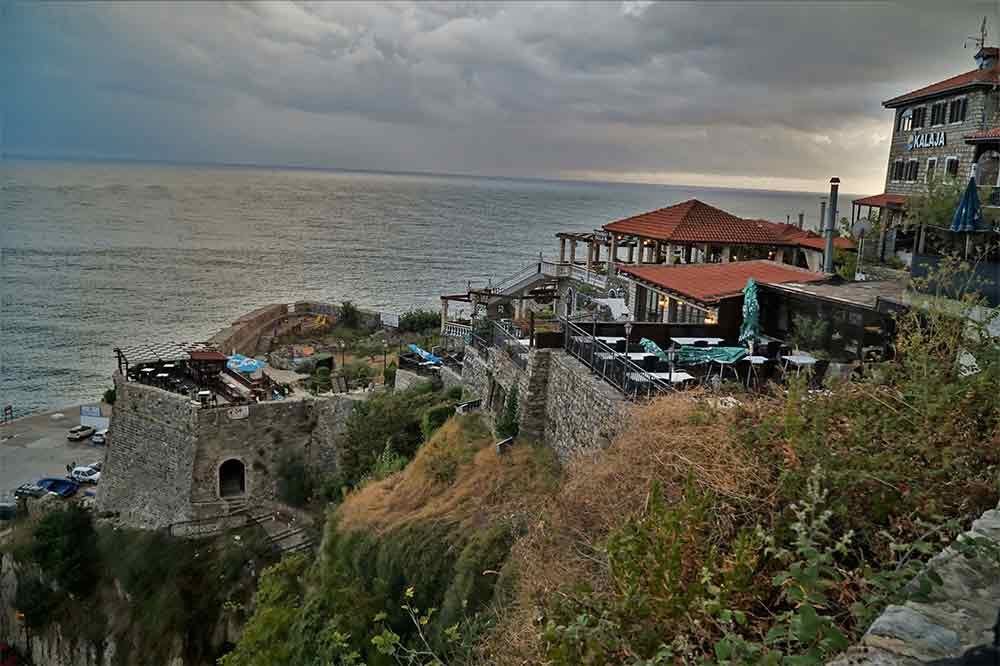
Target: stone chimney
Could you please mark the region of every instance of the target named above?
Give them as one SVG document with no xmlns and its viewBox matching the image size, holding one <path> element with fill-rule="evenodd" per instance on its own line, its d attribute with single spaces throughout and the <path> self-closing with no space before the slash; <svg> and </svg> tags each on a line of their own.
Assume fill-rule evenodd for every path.
<svg viewBox="0 0 1000 666">
<path fill-rule="evenodd" d="M 980 70 L 993 69 L 997 64 L 1000 57 L 1000 48 L 983 46 L 979 50 L 974 57 Z"/>
</svg>

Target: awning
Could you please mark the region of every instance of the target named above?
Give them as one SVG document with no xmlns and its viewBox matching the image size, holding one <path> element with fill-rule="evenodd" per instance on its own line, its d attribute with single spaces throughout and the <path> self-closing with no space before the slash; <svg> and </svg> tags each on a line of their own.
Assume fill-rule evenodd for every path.
<svg viewBox="0 0 1000 666">
<path fill-rule="evenodd" d="M 862 206 L 881 207 L 902 207 L 907 202 L 907 197 L 903 195 L 883 193 L 859 199 L 853 200 L 853 204 Z"/>
</svg>

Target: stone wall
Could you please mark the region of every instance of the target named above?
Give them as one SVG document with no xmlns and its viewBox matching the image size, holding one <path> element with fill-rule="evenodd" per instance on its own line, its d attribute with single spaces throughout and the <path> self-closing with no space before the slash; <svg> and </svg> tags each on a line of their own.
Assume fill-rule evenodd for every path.
<svg viewBox="0 0 1000 666">
<path fill-rule="evenodd" d="M 110 445 L 107 452 L 97 499 L 97 510 L 119 512 L 124 522 L 139 527 L 157 527 L 192 518 L 190 502 L 193 469 L 196 452 L 198 407 L 185 397 L 153 387 L 125 381 L 116 373 L 115 382 L 117 397 L 110 427 Z"/>
<path fill-rule="evenodd" d="M 942 579 L 942 584 L 933 588 L 926 602 L 907 601 L 902 605 L 891 605 L 879 616 L 865 634 L 860 643 L 832 662 L 829 666 L 915 666 L 934 660 L 959 656 L 972 647 L 992 643 L 994 625 L 1000 605 L 1000 570 L 995 562 L 980 558 L 969 559 L 957 553 L 953 547 L 948 547 L 928 563 Z M 1000 544 L 1000 510 L 989 510 L 973 524 L 971 530 L 959 538 L 978 537 Z M 989 663 L 984 660 L 969 663 Z"/>
<path fill-rule="evenodd" d="M 627 410 L 630 404 L 621 393 L 591 373 L 588 368 L 563 350 L 549 350 L 546 396 L 544 440 L 548 446 L 553 448 L 561 459 L 566 459 L 573 455 L 606 448 L 621 431 L 626 423 Z"/>
<path fill-rule="evenodd" d="M 261 335 L 272 328 L 277 320 L 288 315 L 288 306 L 283 304 L 272 304 L 253 311 L 239 318 L 228 327 L 216 333 L 208 342 L 220 351 L 228 355 L 235 353 L 251 355 L 255 354 Z"/>
<path fill-rule="evenodd" d="M 414 371 L 398 368 L 395 373 L 394 390 L 405 391 L 421 384 L 431 383 L 431 379 Z"/>
<path fill-rule="evenodd" d="M 125 525 L 142 528 L 160 528 L 178 522 L 228 513 L 232 509 L 269 503 L 278 499 L 278 468 L 285 457 L 300 458 L 313 473 L 334 473 L 338 467 L 339 446 L 346 431 L 346 421 L 356 404 L 371 394 L 336 395 L 323 398 L 267 402 L 235 408 L 202 408 L 179 395 L 145 385 L 122 381 L 116 376 L 118 397 L 111 425 L 111 438 L 97 500 L 97 510 L 117 512 Z M 230 458 L 243 463 L 245 493 L 222 499 L 219 486 L 219 467 Z"/>
<path fill-rule="evenodd" d="M 565 459 L 575 454 L 605 448 L 623 428 L 629 403 L 621 393 L 592 374 L 585 366 L 561 349 L 531 349 L 526 371 L 517 366 L 504 351 L 491 347 L 487 356 L 470 346 L 466 351 L 462 375 L 465 387 L 469 392 L 483 399 L 483 409 L 489 413 L 500 413 L 500 395 L 508 395 L 514 385 L 518 386 L 520 431 L 524 437 L 543 441 Z"/>
</svg>

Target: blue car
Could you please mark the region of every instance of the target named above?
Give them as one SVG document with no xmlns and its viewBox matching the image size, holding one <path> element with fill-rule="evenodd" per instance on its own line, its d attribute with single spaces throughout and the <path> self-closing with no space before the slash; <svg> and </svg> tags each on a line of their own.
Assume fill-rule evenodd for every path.
<svg viewBox="0 0 1000 666">
<path fill-rule="evenodd" d="M 36 485 L 46 490 L 57 494 L 63 497 L 69 497 L 75 494 L 79 488 L 79 484 L 73 481 L 66 479 L 50 478 L 46 478 L 38 481 Z"/>
</svg>

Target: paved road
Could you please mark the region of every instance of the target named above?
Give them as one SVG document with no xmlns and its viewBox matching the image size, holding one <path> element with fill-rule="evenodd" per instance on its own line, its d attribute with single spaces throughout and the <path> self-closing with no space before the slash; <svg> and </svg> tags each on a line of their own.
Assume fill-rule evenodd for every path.
<svg viewBox="0 0 1000 666">
<path fill-rule="evenodd" d="M 79 407 L 68 407 L 60 412 L 50 412 L 16 420 L 9 424 L 0 425 L 0 496 L 5 495 L 21 484 L 49 476 L 61 477 L 66 475 L 66 465 L 76 462 L 81 465 L 88 464 L 104 459 L 105 447 L 90 445 L 89 439 L 82 442 L 69 442 L 66 438 L 66 431 L 79 423 Z M 64 418 L 52 418 L 57 413 L 65 414 Z"/>
</svg>

